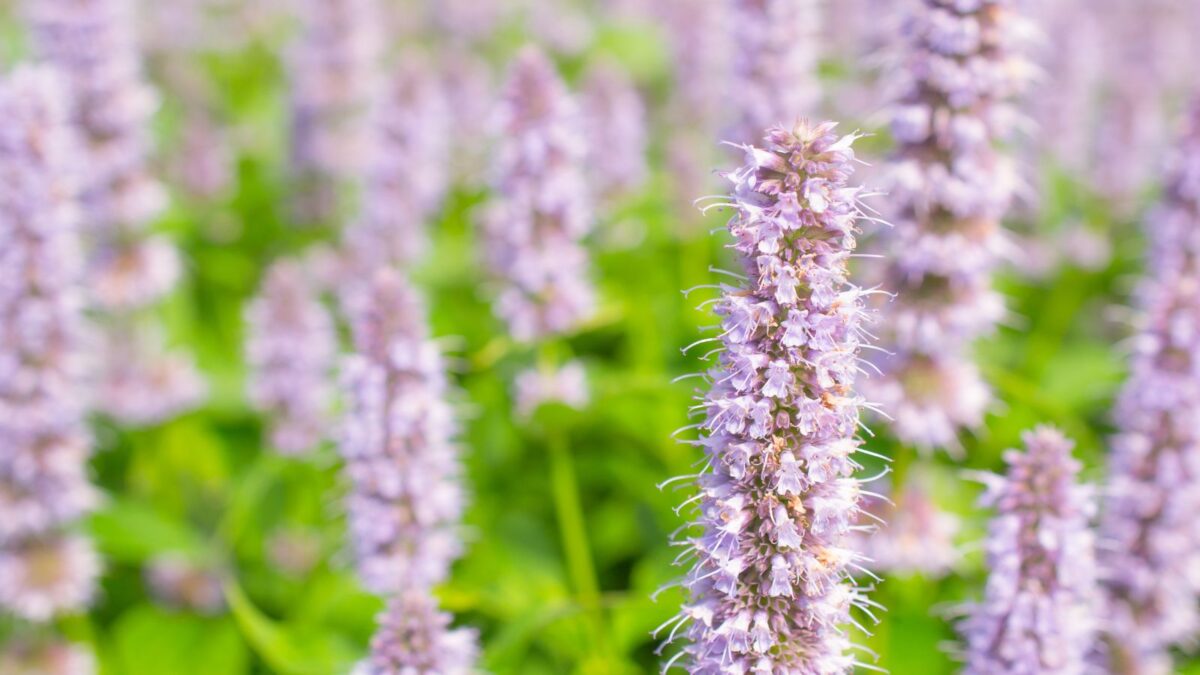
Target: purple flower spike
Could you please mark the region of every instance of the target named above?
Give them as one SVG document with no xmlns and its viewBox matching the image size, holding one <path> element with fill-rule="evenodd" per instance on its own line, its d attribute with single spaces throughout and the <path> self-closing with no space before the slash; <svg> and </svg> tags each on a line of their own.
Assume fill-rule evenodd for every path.
<svg viewBox="0 0 1200 675">
<path fill-rule="evenodd" d="M 820 98 L 821 91 L 817 76 L 818 47 L 822 14 L 818 0 L 733 0 L 732 5 L 732 21 L 735 49 L 733 67 L 739 86 L 739 95 L 733 99 L 739 113 L 734 136 L 739 142 L 754 142 L 763 129 L 773 125 L 789 125 L 801 117 L 812 114 Z"/>
<path fill-rule="evenodd" d="M 1024 84 L 1030 69 L 1015 51 L 1025 31 L 1023 21 L 1013 13 L 1012 0 L 973 0 L 969 2 L 921 0 L 904 25 L 905 50 L 896 72 L 900 94 L 893 105 L 891 131 L 897 147 L 891 161 L 890 209 L 884 214 L 895 226 L 884 238 L 889 251 L 882 287 L 896 295 L 881 320 L 884 344 L 893 355 L 876 363 L 884 375 L 868 382 L 867 395 L 896 419 L 892 429 L 901 440 L 924 449 L 957 446 L 957 431 L 979 427 L 990 398 L 969 354 L 972 340 L 993 330 L 1005 311 L 1002 298 L 992 288 L 992 275 L 1004 246 L 1001 222 L 1017 183 L 1012 164 L 993 146 L 1006 135 L 1013 114 L 1007 101 Z"/>
<path fill-rule="evenodd" d="M 1127 383 L 1119 396 L 1114 415 L 1120 430 L 1112 442 L 1109 481 L 1101 524 L 1101 567 L 1107 599 L 1105 641 L 1112 672 L 1132 672 L 1132 664 L 1146 664 L 1147 672 L 1172 672 L 1168 650 L 1173 646 L 1192 644 L 1200 630 L 1200 531 L 1195 524 L 1200 508 L 1200 384 L 1200 105 L 1197 101 L 1170 171 L 1164 201 L 1147 219 L 1150 242 L 1149 275 L 1140 288 L 1138 300 L 1141 317 Z"/>
<path fill-rule="evenodd" d="M 415 292 L 398 274 L 383 270 L 374 276 L 371 287 L 350 310 L 356 353 L 344 366 L 344 389 L 347 402 L 346 421 L 341 447 L 353 486 L 348 501 L 350 528 L 360 574 L 369 588 L 386 594 L 413 587 L 425 588 L 441 581 L 462 549 L 458 528 L 463 505 L 454 414 L 446 399 L 448 386 L 440 353 L 427 334 L 423 304 Z"/>
<path fill-rule="evenodd" d="M 6 189 L 0 191 L 0 562 L 0 610 L 38 623 L 86 607 L 94 591 L 99 562 L 88 540 L 66 532 L 71 525 L 95 505 L 97 495 L 87 479 L 87 460 L 93 446 L 85 423 L 88 329 L 83 314 L 83 260 L 80 248 L 75 170 L 84 162 L 69 123 L 65 92 L 47 68 L 20 68 L 0 83 L 0 172 Z"/>
<path fill-rule="evenodd" d="M 364 165 L 367 142 L 366 116 L 373 93 L 378 89 L 383 45 L 377 0 L 302 0 L 299 7 L 302 24 L 301 34 L 289 52 L 287 62 L 290 87 L 291 141 L 291 167 L 298 184 L 301 200 L 296 206 L 297 217 L 308 223 L 330 221 L 343 211 L 342 191 L 359 173 Z"/>
<path fill-rule="evenodd" d="M 344 381 L 347 408 L 341 448 L 353 489 L 347 499 L 350 531 L 360 576 L 370 590 L 389 596 L 388 610 L 382 615 L 370 656 L 356 671 L 364 675 L 406 675 L 410 673 L 470 673 L 478 652 L 474 631 L 448 629 L 450 618 L 437 610 L 430 588 L 447 577 L 451 564 L 461 552 L 460 520 L 464 502 L 453 412 L 446 398 L 448 386 L 441 355 L 429 338 L 422 301 L 401 276 L 390 270 L 380 270 L 350 311 L 356 353 L 345 364 Z"/>
<path fill-rule="evenodd" d="M 640 94 L 634 84 L 624 72 L 614 65 L 603 64 L 592 69 L 586 79 L 582 96 L 588 147 L 588 164 L 599 195 L 610 198 L 635 189 L 643 184 L 647 176 L 646 156 L 647 144 L 646 111 Z"/>
<path fill-rule="evenodd" d="M 431 597 L 426 594 L 410 592 L 401 594 L 392 599 L 379 620 L 379 629 L 373 639 L 369 658 L 357 666 L 352 675 L 415 675 L 419 674 L 466 675 L 477 672 L 475 666 L 479 653 L 477 633 L 472 629 L 450 627 L 451 619 L 449 615 L 439 610 Z"/>
<path fill-rule="evenodd" d="M 252 402 L 271 417 L 271 443 L 278 451 L 287 455 L 301 454 L 312 449 L 324 439 L 324 431 L 328 424 L 332 395 L 329 384 L 337 350 L 336 334 L 332 318 L 319 300 L 316 287 L 299 263 L 283 261 L 274 264 L 267 273 L 260 296 L 251 304 L 247 315 L 250 331 L 246 349 L 251 375 L 249 394 Z"/>
<path fill-rule="evenodd" d="M 1023 435 L 1026 451 L 1007 451 L 1008 476 L 986 474 L 983 504 L 997 510 L 989 528 L 985 550 L 990 574 L 982 603 L 973 606 L 961 629 L 967 644 L 965 673 L 972 675 L 1026 675 L 1034 673 L 1081 675 L 1088 671 L 1086 659 L 1093 640 L 1098 607 L 1093 538 L 1088 522 L 1094 511 L 1092 490 L 1076 484 L 1080 465 L 1071 455 L 1073 443 L 1052 427 L 1041 427 Z"/>
<path fill-rule="evenodd" d="M 107 308 L 128 309 L 149 305 L 171 290 L 181 269 L 173 244 L 147 234 L 147 228 L 166 206 L 165 190 L 146 168 L 151 145 L 151 118 L 157 106 L 157 94 L 143 81 L 136 29 L 137 23 L 132 0 L 26 0 L 25 5 L 35 55 L 61 72 L 71 93 L 74 123 L 83 137 L 81 197 L 87 231 L 93 243 L 89 284 L 98 303 Z"/>
<path fill-rule="evenodd" d="M 361 270 L 412 262 L 429 248 L 424 223 L 438 210 L 448 189 L 451 152 L 449 146 L 448 104 L 437 75 L 421 57 L 407 56 L 371 113 L 372 144 L 367 153 L 368 164 L 360 218 L 347 231 L 347 246 L 353 267 L 348 274 L 361 276 Z"/>
<path fill-rule="evenodd" d="M 496 313 L 507 322 L 512 335 L 519 340 L 532 340 L 572 330 L 593 313 L 595 298 L 589 275 L 590 262 L 581 241 L 591 228 L 593 218 L 589 196 L 581 169 L 585 148 L 576 107 L 550 61 L 534 48 L 525 48 L 515 60 L 499 108 L 500 139 L 495 174 L 497 197 L 483 218 L 489 265 L 504 285 L 496 300 Z"/>
<path fill-rule="evenodd" d="M 859 482 L 854 478 L 860 399 L 854 390 L 864 313 L 862 292 L 847 279 L 847 262 L 855 246 L 858 218 L 857 189 L 845 185 L 852 171 L 854 135 L 838 137 L 831 122 L 814 125 L 802 120 L 793 128 L 770 128 L 762 148 L 746 147 L 747 164 L 726 177 L 734 184 L 730 205 L 736 212 L 728 224 L 747 279 L 741 286 L 727 286 L 714 311 L 721 319 L 721 361 L 707 376 L 711 386 L 700 403 L 706 412 L 700 444 L 709 458 L 697 481 L 700 492 L 695 534 L 682 541 L 696 561 L 682 583 L 689 596 L 666 643 L 683 634 L 689 642 L 665 668 L 678 661 L 691 673 L 850 673 L 855 663 L 846 630 L 851 608 L 862 600 L 846 569 L 856 558 L 847 536 L 858 518 Z"/>
</svg>

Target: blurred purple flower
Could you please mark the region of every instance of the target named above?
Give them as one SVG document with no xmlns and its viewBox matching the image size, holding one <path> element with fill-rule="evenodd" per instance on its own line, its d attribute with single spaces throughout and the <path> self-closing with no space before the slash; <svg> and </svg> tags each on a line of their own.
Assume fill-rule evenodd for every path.
<svg viewBox="0 0 1200 675">
<path fill-rule="evenodd" d="M 987 489 L 981 503 L 995 509 L 985 546 L 989 575 L 982 603 L 972 606 L 960 628 L 967 643 L 965 674 L 978 675 L 1053 673 L 1080 675 L 1088 671 L 1086 659 L 1094 637 L 1099 598 L 1095 568 L 1095 543 L 1088 522 L 1094 511 L 1092 490 L 1076 484 L 1080 465 L 1071 455 L 1073 443 L 1052 427 L 1040 427 L 1023 435 L 1026 451 L 1009 450 L 1004 456 L 1009 467 L 1007 476 L 983 475 Z"/>
<path fill-rule="evenodd" d="M 670 132 L 666 145 L 666 163 L 679 213 L 695 216 L 694 199 L 711 194 L 716 189 L 714 176 L 709 169 L 716 161 L 717 142 L 722 125 L 726 123 L 727 96 L 730 91 L 732 48 L 728 27 L 730 23 L 728 2 L 708 0 L 664 0 L 654 4 L 671 52 L 674 77 L 671 99 L 666 112 Z"/>
<path fill-rule="evenodd" d="M 129 326 L 106 325 L 100 350 L 102 362 L 93 403 L 97 410 L 125 424 L 136 426 L 146 426 L 159 423 L 200 404 L 208 393 L 207 383 L 189 353 L 168 348 L 161 330 L 155 325 L 140 324 Z"/>
<path fill-rule="evenodd" d="M 413 53 L 403 58 L 388 87 L 382 89 L 371 116 L 371 143 L 367 153 L 367 168 L 360 217 L 346 232 L 346 244 L 354 268 L 348 272 L 353 277 L 360 277 L 363 271 L 383 265 L 398 265 L 414 261 L 428 249 L 426 222 L 439 208 L 448 189 L 451 152 L 450 147 L 449 107 L 437 75 L 426 60 Z"/>
<path fill-rule="evenodd" d="M 475 54 L 460 49 L 443 52 L 439 58 L 443 92 L 448 105 L 449 127 L 455 131 L 450 137 L 451 149 L 450 165 L 453 178 L 459 182 L 473 185 L 483 181 L 492 140 L 486 130 L 486 125 L 479 122 L 488 117 L 494 103 L 494 76 L 490 64 Z"/>
<path fill-rule="evenodd" d="M 894 418 L 893 430 L 902 441 L 924 448 L 956 446 L 958 429 L 972 429 L 981 424 L 989 398 L 969 355 L 971 340 L 991 331 L 1004 314 L 1003 300 L 991 287 L 992 272 L 1004 247 L 1001 221 L 1017 184 L 1012 164 L 993 147 L 1005 136 L 1014 115 L 1008 102 L 1029 76 L 1030 68 L 1016 51 L 1025 33 L 1023 20 L 1013 11 L 1012 0 L 975 0 L 955 3 L 921 0 L 907 17 L 901 35 L 907 43 L 894 74 L 899 92 L 892 109 L 891 133 L 897 145 L 890 165 L 889 207 L 883 215 L 895 225 L 884 237 L 887 255 L 882 287 L 896 295 L 881 321 L 884 345 L 893 354 L 877 361 L 884 375 L 867 382 L 866 393 Z M 909 411 L 924 413 L 922 419 L 908 419 Z"/>
<path fill-rule="evenodd" d="M 447 399 L 448 385 L 440 352 L 428 337 L 424 306 L 415 291 L 393 270 L 376 271 L 369 289 L 349 311 L 356 352 L 344 365 L 344 387 L 347 403 L 341 448 L 352 485 L 347 501 L 350 531 L 359 573 L 367 587 L 390 598 L 387 611 L 381 616 L 369 658 L 355 670 L 363 675 L 404 675 L 417 672 L 471 673 L 478 652 L 474 631 L 448 629 L 450 617 L 438 611 L 430 589 L 448 575 L 451 563 L 461 554 L 460 520 L 464 505 L 454 416 Z"/>
<path fill-rule="evenodd" d="M 12 638 L 0 644 L 0 672 L 10 675 L 94 675 L 97 671 L 96 660 L 90 651 L 68 642 L 43 638 L 26 639 L 22 638 Z"/>
<path fill-rule="evenodd" d="M 665 642 L 669 645 L 681 630 L 689 642 L 676 657 L 692 673 L 772 672 L 850 673 L 855 663 L 846 629 L 852 607 L 864 601 L 847 573 L 857 557 L 847 537 L 858 517 L 859 482 L 854 477 L 860 400 L 854 392 L 864 312 L 862 292 L 847 280 L 847 264 L 855 243 L 858 217 L 857 189 L 845 186 L 853 167 L 852 135 L 837 137 L 833 122 L 814 125 L 801 121 L 791 130 L 775 126 L 767 132 L 765 148 L 746 147 L 746 165 L 731 174 L 733 216 L 728 226 L 747 278 L 743 286 L 726 286 L 714 312 L 721 318 L 721 362 L 707 375 L 711 386 L 699 406 L 707 412 L 697 444 L 705 448 L 708 462 L 696 480 L 700 489 L 696 535 L 681 540 L 696 562 L 682 583 L 689 597 Z"/>
<path fill-rule="evenodd" d="M 1131 361 L 1129 378 L 1117 401 L 1114 418 L 1121 429 L 1112 443 L 1108 485 L 1101 524 L 1101 567 L 1107 599 L 1105 631 L 1109 664 L 1116 673 L 1135 664 L 1146 664 L 1147 672 L 1170 672 L 1170 647 L 1192 644 L 1200 632 L 1200 532 L 1195 515 L 1200 512 L 1200 316 L 1200 100 L 1191 111 L 1188 127 L 1175 154 L 1162 204 L 1146 219 L 1150 246 L 1146 278 L 1139 291 L 1140 323 Z"/>
<path fill-rule="evenodd" d="M 459 523 L 464 501 L 460 480 L 455 418 L 447 399 L 448 386 L 440 353 L 428 337 L 423 304 L 413 289 L 397 274 L 387 269 L 376 272 L 371 287 L 349 311 L 356 352 L 346 363 L 343 371 L 346 408 L 341 448 L 353 487 L 347 501 L 351 536 L 361 577 L 369 588 L 378 593 L 395 593 L 405 589 L 426 588 L 443 580 L 462 548 Z"/>
<path fill-rule="evenodd" d="M 247 312 L 249 331 L 246 347 L 247 359 L 250 370 L 249 397 L 255 405 L 269 416 L 271 427 L 271 444 L 280 452 L 287 455 L 297 455 L 311 450 L 325 438 L 332 402 L 331 380 L 337 353 L 337 338 L 332 318 L 319 299 L 317 288 L 299 262 L 285 260 L 274 264 L 267 272 L 259 295 L 251 304 Z"/>
<path fill-rule="evenodd" d="M 495 312 L 507 322 L 511 334 L 518 340 L 531 340 L 572 330 L 593 313 L 595 302 L 588 257 L 580 241 L 591 229 L 593 213 L 582 169 L 585 146 L 577 110 L 553 64 L 534 48 L 525 48 L 513 64 L 498 112 L 500 142 L 494 167 L 496 197 L 485 213 L 483 227 L 488 263 L 503 285 L 495 302 Z"/>
<path fill-rule="evenodd" d="M 83 317 L 83 262 L 79 239 L 80 214 L 76 202 L 76 169 L 85 162 L 68 119 L 67 97 L 61 81 L 43 67 L 20 67 L 0 83 L 0 173 L 5 187 L 0 191 L 0 608 L 27 620 L 46 621 L 61 613 L 85 608 L 94 591 L 99 562 L 86 539 L 66 534 L 66 529 L 95 505 L 97 494 L 87 479 L 87 462 L 92 445 L 86 424 L 89 326 Z"/>
<path fill-rule="evenodd" d="M 646 179 L 647 125 L 645 105 L 635 85 L 619 67 L 611 64 L 602 64 L 590 70 L 584 84 L 582 99 L 585 132 L 587 136 L 587 163 L 597 195 L 607 198 L 611 198 L 640 187 Z"/>
<path fill-rule="evenodd" d="M 885 496 L 865 496 L 862 501 L 863 517 L 864 531 L 857 539 L 860 543 L 858 547 L 864 554 L 863 566 L 875 572 L 899 575 L 919 574 L 929 578 L 940 578 L 952 572 L 962 557 L 955 541 L 961 528 L 961 521 L 957 516 L 941 509 L 933 499 L 929 476 L 922 470 L 914 470 L 889 501 Z M 886 481 L 881 480 L 865 486 L 869 490 L 887 491 Z"/>
<path fill-rule="evenodd" d="M 819 0 L 732 0 L 732 22 L 734 48 L 733 73 L 738 83 L 738 95 L 731 100 L 738 113 L 732 138 L 743 143 L 755 143 L 763 130 L 773 125 L 789 125 L 801 117 L 814 114 L 821 95 L 817 74 L 822 13 Z"/>
<path fill-rule="evenodd" d="M 223 579 L 216 570 L 181 557 L 168 555 L 156 558 L 147 563 L 144 572 L 146 585 L 156 601 L 168 607 L 177 608 L 204 615 L 220 614 L 225 608 Z"/>
<path fill-rule="evenodd" d="M 298 201 L 295 205 L 296 216 L 304 223 L 328 222 L 344 213 L 343 192 L 363 169 L 369 139 L 366 117 L 372 96 L 381 86 L 383 39 L 380 22 L 381 17 L 376 0 L 300 0 L 301 33 L 287 54 L 287 67 L 290 87 L 291 143 L 290 168 L 297 183 Z"/>
<path fill-rule="evenodd" d="M 589 400 L 586 371 L 579 361 L 571 361 L 556 370 L 548 371 L 533 369 L 523 371 L 516 376 L 515 385 L 516 410 L 520 416 L 527 417 L 543 404 L 556 402 L 578 409 L 586 407 Z"/>
<path fill-rule="evenodd" d="M 147 236 L 146 230 L 166 206 L 165 190 L 146 168 L 151 146 L 151 118 L 158 104 L 157 96 L 143 80 L 133 1 L 125 0 L 26 0 L 25 5 L 35 55 L 65 76 L 73 107 L 73 120 L 83 136 L 86 160 L 78 164 L 83 168 L 81 195 L 86 227 L 94 245 L 89 282 L 97 302 L 108 308 L 122 310 L 148 305 L 172 289 L 179 272 L 174 245 Z"/>
<path fill-rule="evenodd" d="M 471 628 L 451 628 L 451 616 L 438 610 L 435 601 L 425 592 L 404 592 L 391 599 L 386 610 L 379 618 L 379 628 L 372 641 L 370 657 L 356 667 L 351 675 L 415 675 L 419 674 L 466 675 L 477 672 L 476 665 L 479 651 L 477 633 Z"/>
</svg>

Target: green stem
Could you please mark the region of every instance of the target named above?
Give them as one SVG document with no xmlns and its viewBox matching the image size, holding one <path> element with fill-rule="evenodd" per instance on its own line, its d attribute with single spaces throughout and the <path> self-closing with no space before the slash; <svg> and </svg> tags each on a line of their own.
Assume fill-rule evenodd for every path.
<svg viewBox="0 0 1200 675">
<path fill-rule="evenodd" d="M 586 534 L 586 525 L 573 460 L 566 442 L 566 435 L 560 430 L 554 430 L 547 435 L 553 495 L 569 574 L 580 604 L 589 614 L 597 649 L 603 652 L 605 643 L 604 624 L 601 610 L 599 584 Z"/>
</svg>

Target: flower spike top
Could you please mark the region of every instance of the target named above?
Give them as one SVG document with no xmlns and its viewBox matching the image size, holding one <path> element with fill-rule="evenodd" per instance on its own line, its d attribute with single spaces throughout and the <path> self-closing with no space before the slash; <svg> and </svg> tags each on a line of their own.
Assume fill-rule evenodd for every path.
<svg viewBox="0 0 1200 675">
<path fill-rule="evenodd" d="M 1196 101 L 1168 177 L 1165 198 L 1146 220 L 1150 246 L 1147 277 L 1139 290 L 1138 303 L 1141 315 L 1127 382 L 1118 398 L 1114 415 L 1120 431 L 1112 441 L 1109 483 L 1100 526 L 1100 561 L 1107 603 L 1105 632 L 1107 656 L 1115 673 L 1131 664 L 1158 664 L 1153 672 L 1170 672 L 1170 647 L 1193 642 L 1200 632 L 1200 581 L 1193 572 L 1200 568 L 1200 532 L 1195 523 L 1200 507 L 1200 395 L 1200 101 Z"/>
<path fill-rule="evenodd" d="M 733 65 L 740 93 L 734 100 L 739 112 L 734 137 L 743 142 L 752 142 L 764 128 L 778 124 L 789 124 L 800 117 L 811 114 L 820 97 L 821 90 L 817 78 L 818 45 L 822 12 L 818 0 L 733 0 L 731 8 L 735 50 Z"/>
<path fill-rule="evenodd" d="M 297 261 L 276 262 L 268 271 L 260 294 L 249 307 L 247 314 L 250 331 L 246 349 L 251 372 L 249 395 L 255 405 L 272 416 L 271 443 L 280 453 L 296 456 L 312 449 L 323 440 L 331 406 L 332 393 L 328 382 L 332 373 L 337 350 L 337 341 L 333 320 L 319 299 L 316 285 Z"/>
<path fill-rule="evenodd" d="M 504 285 L 496 300 L 496 313 L 507 322 L 512 335 L 519 340 L 532 340 L 571 330 L 591 315 L 595 304 L 594 291 L 589 276 L 589 261 L 581 241 L 591 228 L 593 216 L 587 187 L 581 170 L 585 147 L 578 111 L 550 60 L 531 46 L 518 55 L 512 67 L 498 112 L 501 141 L 494 170 L 497 197 L 483 218 L 489 265 Z"/>
<path fill-rule="evenodd" d="M 1008 476 L 984 474 L 986 489 L 982 502 L 997 512 L 990 525 L 985 548 L 989 574 L 983 602 L 973 607 L 961 628 L 967 643 L 965 674 L 978 675 L 1049 673 L 1080 675 L 1088 671 L 1086 659 L 1092 643 L 1098 606 L 1093 537 L 1088 525 L 1094 510 L 1091 490 L 1076 483 L 1080 465 L 1071 455 L 1073 443 L 1052 427 L 1040 427 L 1023 435 L 1026 451 L 1007 451 Z"/>
<path fill-rule="evenodd" d="M 79 243 L 79 217 L 74 173 L 83 160 L 69 121 L 66 93 L 48 68 L 25 67 L 0 80 L 0 189 L 0 610 L 33 622 L 84 609 L 93 594 L 99 563 L 89 541 L 66 530 L 95 505 L 97 495 L 87 478 L 87 461 L 93 445 L 85 423 L 88 327 L 83 315 L 83 260 Z"/>
<path fill-rule="evenodd" d="M 878 361 L 884 376 L 869 384 L 868 394 L 896 420 L 892 428 L 901 440 L 921 448 L 956 447 L 958 430 L 980 425 L 990 396 L 968 354 L 971 340 L 992 330 L 1005 313 L 1001 297 L 991 288 L 992 272 L 1004 247 L 1000 224 L 1016 186 L 1016 175 L 1010 162 L 993 146 L 1006 135 L 1013 115 L 1008 102 L 1029 77 L 1029 67 L 1016 51 L 1025 32 L 1024 23 L 1013 11 L 1013 0 L 918 0 L 903 26 L 904 50 L 895 73 L 900 91 L 892 110 L 891 132 L 897 146 L 890 162 L 889 208 L 884 215 L 894 226 L 884 239 L 892 254 L 886 258 L 883 287 L 897 297 L 885 310 L 883 343 L 895 355 Z"/>
<path fill-rule="evenodd" d="M 691 673 L 757 672 L 850 673 L 855 663 L 845 629 L 852 606 L 864 602 L 846 571 L 856 558 L 846 539 L 858 515 L 859 483 L 854 477 L 860 400 L 854 389 L 864 314 L 862 292 L 848 282 L 847 263 L 855 244 L 858 190 L 845 185 L 852 171 L 854 135 L 837 136 L 834 124 L 800 122 L 792 128 L 774 127 L 767 132 L 764 147 L 746 147 L 746 165 L 726 177 L 733 183 L 729 229 L 747 278 L 741 286 L 725 286 L 715 311 L 721 319 L 720 362 L 707 376 L 711 386 L 700 403 L 706 414 L 699 442 L 709 459 L 697 480 L 700 491 L 695 534 L 680 542 L 692 559 L 692 567 L 682 583 L 689 597 L 665 643 L 684 635 L 688 642 L 666 668 L 678 661 Z"/>
</svg>

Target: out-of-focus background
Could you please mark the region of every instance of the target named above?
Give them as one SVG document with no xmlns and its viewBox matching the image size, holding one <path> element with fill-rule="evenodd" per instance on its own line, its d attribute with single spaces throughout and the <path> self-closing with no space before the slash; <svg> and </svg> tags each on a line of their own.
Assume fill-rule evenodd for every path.
<svg viewBox="0 0 1200 675">
<path fill-rule="evenodd" d="M 712 295 L 680 291 L 717 280 L 709 265 L 728 265 L 719 211 L 700 217 L 691 200 L 725 190 L 711 170 L 736 166 L 740 154 L 719 145 L 724 104 L 743 94 L 723 70 L 730 39 L 707 0 L 572 2 L 568 0 L 379 0 L 386 69 L 416 60 L 455 102 L 449 132 L 457 181 L 426 223 L 433 244 L 409 272 L 428 299 L 432 328 L 449 352 L 470 497 L 467 551 L 438 596 L 458 622 L 480 628 L 484 668 L 493 673 L 647 673 L 657 670 L 653 630 L 678 610 L 678 589 L 650 595 L 679 574 L 668 538 L 683 522 L 673 510 L 688 494 L 655 485 L 691 471 L 698 451 L 671 438 L 687 419 L 694 381 L 673 379 L 702 369 L 702 349 L 680 354 L 714 318 L 694 306 Z M 154 121 L 154 170 L 169 184 L 170 206 L 153 227 L 177 241 L 184 258 L 183 282 L 157 311 L 170 345 L 194 356 L 209 390 L 201 405 L 160 423 L 136 428 L 96 418 L 93 475 L 108 498 L 86 525 L 105 561 L 100 595 L 90 613 L 60 621 L 63 633 L 94 645 L 106 675 L 342 674 L 364 654 L 382 602 L 359 587 L 351 568 L 340 498 L 347 489 L 332 442 L 310 458 L 288 459 L 272 451 L 245 394 L 245 311 L 270 262 L 335 244 L 337 225 L 300 226 L 295 212 L 300 188 L 289 170 L 293 60 L 306 6 L 317 0 L 144 0 L 137 15 L 147 73 L 161 99 Z M 982 434 L 964 438 L 961 462 L 938 454 L 927 486 L 934 502 L 955 516 L 953 575 L 889 575 L 872 594 L 887 610 L 866 643 L 890 672 L 935 675 L 957 669 L 942 647 L 955 637 L 948 618 L 957 603 L 980 595 L 982 571 L 978 546 L 985 514 L 976 509 L 977 485 L 960 477 L 963 468 L 995 469 L 1024 428 L 1052 421 L 1077 440 L 1087 479 L 1099 479 L 1113 395 L 1123 376 L 1128 302 L 1143 243 L 1137 224 L 1156 193 L 1159 169 L 1189 85 L 1196 86 L 1200 53 L 1175 18 L 1187 2 L 1104 2 L 1087 28 L 1054 24 L 1071 6 L 1096 4 L 1060 0 L 1034 9 L 1050 43 L 1029 47 L 1044 73 L 1018 106 L 1027 123 L 1009 151 L 1021 158 L 1026 188 L 1010 219 L 1017 253 L 1000 281 L 1011 312 L 1001 332 L 979 344 L 979 360 L 998 401 Z M 530 41 L 550 54 L 575 93 L 599 63 L 619 70 L 634 82 L 648 113 L 645 179 L 600 203 L 589 245 L 599 289 L 599 311 L 579 332 L 538 350 L 512 341 L 491 311 L 489 282 L 481 271 L 477 220 L 486 198 L 492 102 L 513 54 Z M 841 0 L 825 4 L 819 40 L 819 99 L 810 114 L 875 133 L 859 143 L 859 158 L 875 166 L 888 154 L 886 52 L 892 2 Z M 601 621 L 582 609 L 563 550 L 546 444 L 563 437 L 575 462 L 589 545 L 601 594 Z M 585 368 L 590 400 L 578 406 L 545 405 L 528 417 L 514 412 L 514 378 L 549 350 L 553 359 L 577 358 Z M 0 25 L 2 57 L 10 67 L 28 51 L 20 11 L 6 2 Z M 897 473 L 915 458 L 877 428 L 867 449 L 896 458 Z M 686 98 L 705 95 L 717 106 L 709 123 Z M 469 85 L 455 79 L 465 61 L 479 65 L 481 78 Z M 875 169 L 866 165 L 855 180 L 870 181 Z M 340 219 L 355 210 L 352 188 Z M 1068 79 L 1086 92 L 1063 92 Z M 911 541 L 918 550 L 945 542 Z M 1136 4 L 1136 31 L 1125 20 Z"/>
</svg>

